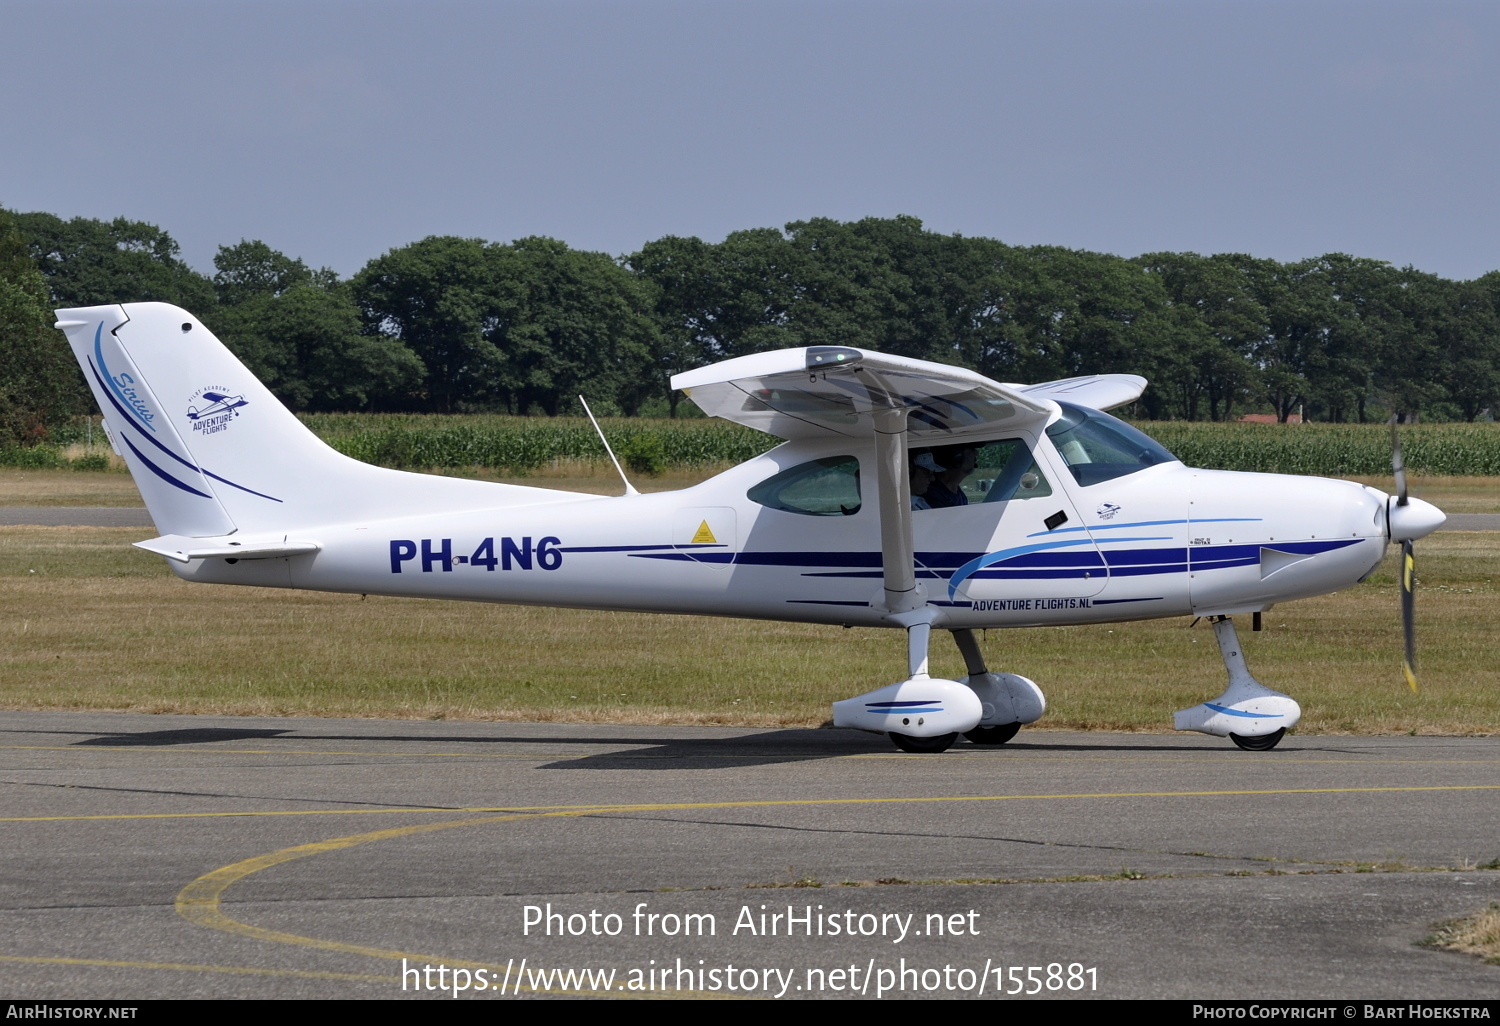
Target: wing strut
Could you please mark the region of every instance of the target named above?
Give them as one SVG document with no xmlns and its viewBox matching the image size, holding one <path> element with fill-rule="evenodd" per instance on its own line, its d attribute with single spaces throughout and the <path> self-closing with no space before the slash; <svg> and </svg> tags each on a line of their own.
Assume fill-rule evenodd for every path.
<svg viewBox="0 0 1500 1026">
<path fill-rule="evenodd" d="M 909 471 L 907 463 L 907 408 L 891 405 L 873 411 L 876 472 L 877 509 L 880 521 L 884 600 L 891 619 L 906 628 L 908 633 L 908 673 L 910 678 L 928 678 L 928 650 L 932 623 L 938 611 L 927 604 L 927 596 L 916 582 Z"/>
<path fill-rule="evenodd" d="M 874 412 L 874 432 L 877 485 L 877 506 L 880 523 L 885 604 L 891 614 L 901 614 L 925 605 L 925 597 L 918 591 L 915 576 L 910 487 L 906 444 L 907 408 L 887 407 Z"/>
<path fill-rule="evenodd" d="M 984 717 L 984 707 L 977 692 L 966 684 L 929 675 L 929 645 L 932 629 L 942 611 L 928 602 L 926 591 L 916 580 L 909 471 L 907 457 L 908 403 L 868 368 L 853 368 L 873 401 L 870 412 L 874 443 L 876 507 L 880 521 L 882 560 L 882 594 L 874 597 L 875 604 L 885 606 L 887 620 L 906 629 L 908 664 L 906 679 L 833 705 L 834 725 L 888 733 L 899 748 L 911 752 L 944 752 L 962 733 L 974 730 Z"/>
</svg>

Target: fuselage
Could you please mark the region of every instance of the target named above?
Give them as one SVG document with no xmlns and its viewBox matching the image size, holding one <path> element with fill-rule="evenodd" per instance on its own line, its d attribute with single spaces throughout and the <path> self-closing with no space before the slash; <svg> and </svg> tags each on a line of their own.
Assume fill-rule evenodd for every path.
<svg viewBox="0 0 1500 1026">
<path fill-rule="evenodd" d="M 795 440 L 686 490 L 608 498 L 562 492 L 536 493 L 530 503 L 362 522 L 354 509 L 347 520 L 301 530 L 321 546 L 316 553 L 277 559 L 202 559 L 172 566 L 181 577 L 197 581 L 404 596 L 866 625 L 892 625 L 881 600 L 882 568 L 879 516 L 871 495 L 874 451 L 867 439 Z M 1361 580 L 1379 564 L 1387 540 L 1386 495 L 1362 485 L 1337 480 L 1191 469 L 1162 452 L 1134 463 L 1101 463 L 1092 441 L 1049 430 L 974 440 L 980 463 L 963 483 L 966 504 L 912 512 L 916 575 L 943 628 L 1020 627 L 1258 611 L 1278 602 L 1335 591 Z M 1118 436 L 1121 422 L 1088 410 L 1090 421 Z M 410 487 L 421 488 L 424 477 L 410 474 Z"/>
</svg>

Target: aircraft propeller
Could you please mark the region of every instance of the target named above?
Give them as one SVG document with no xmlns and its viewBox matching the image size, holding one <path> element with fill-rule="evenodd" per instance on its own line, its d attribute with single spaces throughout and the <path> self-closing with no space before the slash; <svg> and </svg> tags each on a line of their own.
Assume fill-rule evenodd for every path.
<svg viewBox="0 0 1500 1026">
<path fill-rule="evenodd" d="M 1438 512 L 1420 499 L 1414 503 L 1409 499 L 1406 475 L 1395 414 L 1390 421 L 1392 440 L 1392 463 L 1397 493 L 1393 505 L 1388 506 L 1387 522 L 1390 539 L 1402 543 L 1399 581 L 1404 639 L 1404 670 L 1407 683 L 1414 693 L 1418 690 L 1415 674 L 1415 586 L 1416 582 L 1413 539 L 1427 534 L 1435 527 L 1430 514 Z"/>
</svg>

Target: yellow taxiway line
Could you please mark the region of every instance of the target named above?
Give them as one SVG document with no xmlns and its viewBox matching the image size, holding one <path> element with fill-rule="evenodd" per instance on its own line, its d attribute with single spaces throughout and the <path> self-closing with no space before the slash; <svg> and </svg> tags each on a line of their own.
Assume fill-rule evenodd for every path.
<svg viewBox="0 0 1500 1026">
<path fill-rule="evenodd" d="M 974 796 L 932 796 L 802 799 L 771 799 L 724 802 L 518 807 L 514 806 L 433 808 L 425 807 L 350 809 L 259 810 L 175 813 L 95 814 L 19 817 L 0 817 L 0 823 L 220 818 L 413 814 L 444 815 L 483 813 L 517 815 L 683 811 L 733 808 L 854 805 L 1144 798 L 1236 797 L 1294 795 L 1485 791 L 1500 790 L 1500 784 L 1488 785 L 1448 785 L 1299 788 L 1149 792 L 1095 792 Z"/>
<path fill-rule="evenodd" d="M 255 939 L 389 960 L 445 964 L 451 967 L 498 973 L 505 968 L 492 962 L 475 962 L 318 938 L 255 926 L 232 918 L 222 910 L 223 895 L 230 886 L 258 872 L 304 858 L 376 842 L 445 830 L 527 819 L 578 817 L 608 813 L 651 812 L 751 808 L 939 802 L 974 802 L 1020 800 L 1114 798 L 1226 797 L 1278 795 L 1500 790 L 1500 785 L 1460 785 L 1359 788 L 1320 788 L 1184 792 L 1086 793 L 1072 794 L 885 798 L 754 800 L 693 803 L 665 803 L 495 810 L 467 809 L 452 812 L 496 812 L 500 814 L 382 829 L 289 847 L 220 867 L 194 880 L 179 892 L 174 905 L 179 915 L 194 924 Z"/>
</svg>

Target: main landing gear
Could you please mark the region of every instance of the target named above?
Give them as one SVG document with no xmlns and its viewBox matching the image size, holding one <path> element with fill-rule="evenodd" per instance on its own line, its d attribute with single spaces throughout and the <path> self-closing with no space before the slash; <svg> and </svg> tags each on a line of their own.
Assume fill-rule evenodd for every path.
<svg viewBox="0 0 1500 1026">
<path fill-rule="evenodd" d="M 959 734 L 954 732 L 931 737 L 917 737 L 890 731 L 889 737 L 898 748 L 905 752 L 933 754 L 945 751 L 957 741 Z M 1023 724 L 1017 722 L 998 726 L 980 726 L 962 733 L 964 737 L 972 743 L 983 746 L 999 746 L 1014 738 Z"/>
<path fill-rule="evenodd" d="M 989 746 L 996 746 L 1004 744 L 1015 737 L 1023 724 L 1016 722 L 1007 724 L 994 726 L 980 726 L 965 733 L 966 739 L 975 744 Z"/>
<path fill-rule="evenodd" d="M 958 680 L 935 679 L 927 673 L 927 648 L 931 630 L 930 622 L 918 620 L 908 626 L 909 679 L 858 697 L 834 703 L 834 725 L 887 734 L 900 751 L 930 754 L 946 751 L 961 735 L 976 745 L 997 746 L 1012 740 L 1023 725 L 1041 718 L 1046 706 L 1044 695 L 1034 682 L 1019 675 L 989 671 L 972 630 L 952 631 L 969 673 Z"/>
<path fill-rule="evenodd" d="M 935 753 L 946 751 L 957 739 L 960 733 L 972 744 L 989 747 L 1003 745 L 1015 737 L 1023 725 L 1039 719 L 1045 710 L 1045 698 L 1039 687 L 1029 679 L 1015 674 L 995 673 L 988 670 L 981 650 L 972 630 L 963 629 L 951 631 L 964 660 L 969 674 L 956 682 L 972 691 L 980 702 L 980 721 L 970 729 L 947 733 L 932 737 L 916 737 L 896 731 L 889 731 L 890 740 L 902 751 L 917 753 Z"/>
<path fill-rule="evenodd" d="M 1267 751 L 1273 749 L 1300 718 L 1300 706 L 1288 696 L 1261 685 L 1249 672 L 1232 620 L 1229 616 L 1214 616 L 1210 618 L 1229 678 L 1229 686 L 1217 699 L 1177 712 L 1174 717 L 1174 729 L 1193 730 L 1230 739 L 1239 748 L 1249 751 Z"/>
<path fill-rule="evenodd" d="M 1032 680 L 1015 674 L 989 672 L 973 630 L 963 629 L 952 631 L 953 637 L 964 659 L 969 674 L 959 681 L 972 689 L 981 700 L 982 716 L 979 725 L 963 733 L 965 738 L 976 745 L 989 746 L 1003 745 L 1013 739 L 1024 724 L 1034 722 L 1043 715 L 1046 705 L 1042 690 Z"/>
</svg>

